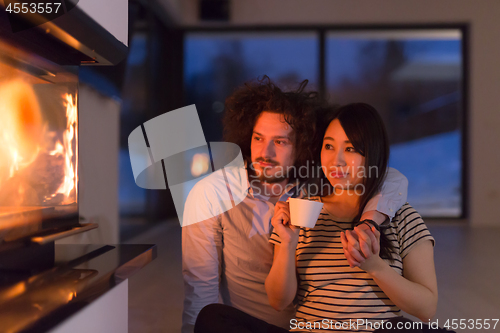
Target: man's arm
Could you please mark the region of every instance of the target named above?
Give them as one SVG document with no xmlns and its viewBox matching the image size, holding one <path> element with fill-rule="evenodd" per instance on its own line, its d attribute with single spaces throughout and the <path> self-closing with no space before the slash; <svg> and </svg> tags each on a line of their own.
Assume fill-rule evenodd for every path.
<svg viewBox="0 0 500 333">
<path fill-rule="evenodd" d="M 388 217 L 392 219 L 401 206 L 405 204 L 407 200 L 408 182 L 407 178 L 397 170 L 393 168 L 388 168 L 387 176 L 381 188 L 381 192 L 370 199 L 365 207 L 361 220 L 370 219 L 379 224 L 383 223 Z"/>
<path fill-rule="evenodd" d="M 212 214 L 208 211 L 214 210 L 209 201 L 209 195 L 203 191 L 197 191 L 194 189 L 190 194 L 186 203 L 185 208 L 183 222 L 186 226 L 182 228 L 182 272 L 184 280 L 185 297 L 184 300 L 184 307 L 182 319 L 182 333 L 192 333 L 197 316 L 203 307 L 209 304 L 219 302 L 219 284 L 221 272 L 222 238 L 222 228 L 218 214 Z M 190 224 L 190 220 L 197 221 L 199 216 L 215 216 L 204 221 Z"/>
</svg>

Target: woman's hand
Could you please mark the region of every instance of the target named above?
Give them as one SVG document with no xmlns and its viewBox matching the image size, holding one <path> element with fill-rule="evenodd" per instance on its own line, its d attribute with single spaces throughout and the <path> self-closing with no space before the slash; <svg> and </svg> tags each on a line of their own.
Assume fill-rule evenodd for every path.
<svg viewBox="0 0 500 333">
<path fill-rule="evenodd" d="M 287 245 L 296 246 L 298 242 L 298 239 L 300 228 L 295 226 L 291 225 L 290 220 L 290 215 L 289 206 L 288 202 L 278 201 L 276 204 L 273 217 L 271 220 L 274 229 L 280 237 L 282 245 Z"/>
<path fill-rule="evenodd" d="M 372 272 L 381 267 L 380 265 L 385 262 L 379 257 L 380 249 L 380 234 L 375 227 L 367 228 L 359 226 L 354 228 L 354 232 L 357 236 L 357 242 L 353 235 L 353 232 L 346 230 L 345 234 L 341 232 L 341 239 L 346 257 L 352 268 L 354 266 L 350 263 L 354 261 L 359 262 L 359 267 L 368 273 Z M 359 242 L 359 251 L 353 246 Z"/>
</svg>

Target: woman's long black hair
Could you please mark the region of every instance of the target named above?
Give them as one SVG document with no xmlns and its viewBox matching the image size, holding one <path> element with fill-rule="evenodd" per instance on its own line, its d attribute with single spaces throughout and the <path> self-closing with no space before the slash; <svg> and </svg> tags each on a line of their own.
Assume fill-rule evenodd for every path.
<svg viewBox="0 0 500 333">
<path fill-rule="evenodd" d="M 363 183 L 364 187 L 364 191 L 359 200 L 358 213 L 352 224 L 355 224 L 360 221 L 361 216 L 364 209 L 369 200 L 380 191 L 385 178 L 388 166 L 389 154 L 389 142 L 386 130 L 382 119 L 375 108 L 370 105 L 363 103 L 355 103 L 337 107 L 330 107 L 319 110 L 320 116 L 318 125 L 319 129 L 318 134 L 315 139 L 316 142 L 315 147 L 320 148 L 314 153 L 320 164 L 321 158 L 320 158 L 323 138 L 329 125 L 333 120 L 338 119 L 348 138 L 353 146 L 365 159 Z M 394 247 L 391 242 L 383 232 L 381 232 L 380 256 L 385 259 L 392 260 L 392 254 L 394 251 Z"/>
</svg>

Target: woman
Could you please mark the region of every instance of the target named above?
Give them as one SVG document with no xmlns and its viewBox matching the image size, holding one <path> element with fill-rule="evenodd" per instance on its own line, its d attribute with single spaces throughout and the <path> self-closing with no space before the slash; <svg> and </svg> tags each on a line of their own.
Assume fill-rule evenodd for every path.
<svg viewBox="0 0 500 333">
<path fill-rule="evenodd" d="M 321 322 L 320 328 L 331 328 L 330 319 L 334 323 L 356 320 L 360 323 L 369 319 L 378 322 L 400 316 L 400 309 L 426 322 L 434 316 L 437 304 L 437 286 L 433 257 L 433 239 L 418 213 L 408 204 L 404 205 L 384 229 L 381 235 L 373 224 L 368 228 L 353 227 L 368 200 L 379 190 L 386 172 L 389 154 L 388 140 L 381 118 L 373 107 L 361 103 L 347 105 L 328 115 L 324 123 L 328 126 L 323 135 L 320 156 L 322 168 L 333 190 L 326 195 L 315 199 L 325 203 L 315 228 L 299 229 L 290 225 L 287 203 L 278 203 L 272 223 L 275 229 L 270 241 L 275 244 L 274 261 L 266 283 L 270 304 L 277 310 L 291 303 L 297 294 L 297 327 L 305 327 L 305 323 Z M 355 329 L 371 331 L 369 327 L 359 327 Z M 354 267 L 353 262 L 360 262 L 359 267 Z M 348 331 L 344 327 L 338 331 Z"/>
<path fill-rule="evenodd" d="M 290 215 L 287 203 L 277 202 L 272 223 L 275 229 L 269 241 L 275 245 L 273 265 L 266 280 L 266 288 L 270 304 L 277 310 L 283 309 L 295 300 L 297 305 L 296 319 L 291 322 L 291 330 L 325 332 L 372 331 L 383 332 L 382 327 L 392 326 L 391 333 L 405 321 L 400 316 L 401 309 L 426 322 L 434 316 L 437 304 L 437 286 L 433 258 L 433 239 L 418 213 L 407 203 L 397 213 L 394 219 L 379 232 L 375 223 L 363 222 L 356 227 L 366 202 L 379 190 L 386 172 L 389 153 L 388 139 L 381 118 L 372 106 L 358 103 L 344 106 L 337 110 L 330 110 L 322 123 L 326 125 L 321 133 L 318 155 L 331 190 L 321 197 L 310 198 L 325 203 L 315 228 L 296 228 L 290 224 Z M 209 330 L 203 327 L 204 318 L 215 313 L 209 309 L 200 313 L 198 332 L 239 332 L 287 332 L 282 329 L 265 323 L 238 311 L 221 305 L 213 305 L 212 309 L 224 314 L 219 327 Z"/>
</svg>

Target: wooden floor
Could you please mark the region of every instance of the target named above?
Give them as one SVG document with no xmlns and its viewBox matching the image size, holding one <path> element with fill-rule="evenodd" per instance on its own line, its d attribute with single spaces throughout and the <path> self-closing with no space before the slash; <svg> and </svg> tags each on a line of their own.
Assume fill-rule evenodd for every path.
<svg viewBox="0 0 500 333">
<path fill-rule="evenodd" d="M 500 228 L 470 228 L 464 225 L 427 224 L 436 240 L 435 259 L 439 290 L 438 311 L 433 321 L 438 320 L 441 328 L 448 319 L 500 319 Z M 129 284 L 129 333 L 161 332 L 174 333 L 180 332 L 183 297 L 183 287 L 181 271 L 181 229 L 177 221 L 169 221 L 158 225 L 126 243 L 158 244 L 158 258 L 130 279 Z M 477 329 L 455 330 L 459 332 L 491 332 L 500 331 L 500 321 L 496 329 L 483 330 Z"/>
</svg>

